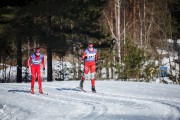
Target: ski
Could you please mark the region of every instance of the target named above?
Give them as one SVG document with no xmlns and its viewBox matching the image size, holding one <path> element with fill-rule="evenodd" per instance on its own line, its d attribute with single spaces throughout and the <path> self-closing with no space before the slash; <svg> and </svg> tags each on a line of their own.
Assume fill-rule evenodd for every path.
<svg viewBox="0 0 180 120">
<path fill-rule="evenodd" d="M 42 93 L 44 94 L 38 93 L 33 93 L 35 94 L 30 93 L 30 94 L 35 95 L 48 95 L 48 93 Z"/>
<path fill-rule="evenodd" d="M 48 95 L 48 93 L 42 93 L 44 94 L 37 93 L 37 95 Z"/>
<path fill-rule="evenodd" d="M 82 88 L 78 87 L 75 87 L 82 91 L 86 93 L 87 91 Z"/>
<path fill-rule="evenodd" d="M 86 93 L 96 93 L 98 92 L 88 91 L 84 90 L 83 88 L 77 87 L 75 87 L 82 91 Z"/>
</svg>

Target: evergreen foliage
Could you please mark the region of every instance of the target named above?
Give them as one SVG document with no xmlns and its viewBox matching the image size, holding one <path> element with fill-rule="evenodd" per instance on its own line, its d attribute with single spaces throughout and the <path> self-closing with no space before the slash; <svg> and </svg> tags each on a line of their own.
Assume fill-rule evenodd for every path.
<svg viewBox="0 0 180 120">
<path fill-rule="evenodd" d="M 124 52 L 122 60 L 123 65 L 124 63 L 123 68 L 124 70 L 123 71 L 126 77 L 129 78 L 135 78 L 139 79 L 140 77 L 140 75 L 139 74 L 145 62 L 147 57 L 146 58 L 145 52 L 136 46 L 135 46 L 130 43 L 130 39 L 129 41 L 127 38 L 126 43 L 123 49 L 124 49 L 123 54 Z"/>
<path fill-rule="evenodd" d="M 149 67 L 143 68 L 145 63 L 149 58 L 148 52 L 156 51 L 156 47 L 166 49 L 167 43 L 163 41 L 169 38 L 174 39 L 179 38 L 180 25 L 179 10 L 180 12 L 179 4 L 180 4 L 178 0 L 174 0 L 163 2 L 165 0 L 154 0 L 148 1 L 140 0 L 138 1 L 134 0 L 128 1 L 122 0 L 122 5 L 120 9 L 120 34 L 120 41 L 112 35 L 117 36 L 117 9 L 117 0 L 110 1 L 106 0 L 25 0 L 21 1 L 17 0 L 14 1 L 10 0 L 2 0 L 0 3 L 0 63 L 12 64 L 20 67 L 24 66 L 28 56 L 27 56 L 25 52 L 33 51 L 36 46 L 40 46 L 47 53 L 48 59 L 48 75 L 50 75 L 49 79 L 51 82 L 52 74 L 52 59 L 53 55 L 58 56 L 62 58 L 68 54 L 73 54 L 76 59 L 74 62 L 78 62 L 79 69 L 80 63 L 78 60 L 81 55 L 82 50 L 87 47 L 88 42 L 92 42 L 98 50 L 100 59 L 97 67 L 99 79 L 102 75 L 101 71 L 104 67 L 108 72 L 106 78 L 110 79 L 117 78 L 125 78 L 123 79 L 135 78 L 140 79 L 142 70 L 148 71 Z M 116 50 L 121 50 L 120 54 L 121 58 L 118 57 Z M 21 69 L 18 69 L 18 75 L 21 79 Z M 30 42 L 30 48 L 26 47 L 28 42 Z M 117 77 L 113 76 L 112 73 L 116 73 Z M 8 59 L 12 57 L 12 61 Z M 19 82 L 22 81 L 18 78 Z"/>
</svg>

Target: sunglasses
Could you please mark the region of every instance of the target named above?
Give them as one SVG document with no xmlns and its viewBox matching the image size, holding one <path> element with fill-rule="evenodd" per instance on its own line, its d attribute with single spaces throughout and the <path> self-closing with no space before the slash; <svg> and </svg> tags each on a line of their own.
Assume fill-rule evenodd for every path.
<svg viewBox="0 0 180 120">
<path fill-rule="evenodd" d="M 93 46 L 89 46 L 89 48 L 93 48 Z"/>
</svg>

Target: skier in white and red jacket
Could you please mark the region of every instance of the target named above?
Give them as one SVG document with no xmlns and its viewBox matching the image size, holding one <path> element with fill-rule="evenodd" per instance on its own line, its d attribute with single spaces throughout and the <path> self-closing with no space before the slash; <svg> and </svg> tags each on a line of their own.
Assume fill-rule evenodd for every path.
<svg viewBox="0 0 180 120">
<path fill-rule="evenodd" d="M 34 54 L 32 54 L 29 58 L 27 62 L 27 68 L 31 67 L 31 73 L 32 77 L 31 82 L 31 94 L 34 94 L 34 86 L 36 78 L 36 77 L 38 78 L 39 92 L 41 94 L 43 94 L 42 85 L 41 71 L 41 67 L 42 67 L 44 72 L 45 70 L 45 66 L 44 57 L 40 52 L 40 48 L 36 48 Z"/>
<path fill-rule="evenodd" d="M 96 92 L 95 87 L 95 78 L 96 66 L 96 62 L 98 58 L 98 54 L 97 49 L 94 48 L 92 43 L 89 43 L 87 49 L 84 50 L 86 51 L 84 51 L 82 56 L 82 60 L 84 60 L 84 68 L 83 75 L 80 82 L 80 88 L 83 89 L 83 85 L 84 81 L 88 76 L 88 72 L 90 71 L 91 81 L 92 88 L 92 92 Z"/>
</svg>

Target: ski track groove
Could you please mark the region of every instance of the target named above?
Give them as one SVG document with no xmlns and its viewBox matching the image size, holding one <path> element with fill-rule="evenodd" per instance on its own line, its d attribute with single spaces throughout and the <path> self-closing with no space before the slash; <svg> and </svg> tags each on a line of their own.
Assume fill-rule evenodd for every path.
<svg viewBox="0 0 180 120">
<path fill-rule="evenodd" d="M 90 93 L 88 90 L 86 93 L 82 91 L 79 92 L 86 95 L 90 95 L 91 96 L 92 94 L 98 97 L 102 97 L 100 96 L 107 97 L 109 100 L 110 98 L 113 99 L 119 100 L 120 98 L 124 98 L 122 99 L 126 98 L 129 101 L 129 99 L 131 99 L 130 101 L 132 101 L 134 99 L 140 101 L 152 102 L 152 104 L 155 103 L 161 104 L 165 106 L 169 106 L 171 108 L 176 109 L 180 114 L 180 107 L 176 105 L 178 103 L 179 105 L 180 102 L 176 101 L 174 102 L 167 100 L 164 99 L 166 98 L 161 98 L 157 99 L 142 97 L 132 96 L 118 95 L 114 94 L 100 93 L 96 92 L 98 93 Z M 91 120 L 92 118 L 92 116 L 94 116 L 93 119 L 96 119 L 104 115 L 106 111 L 107 112 L 108 111 L 107 106 L 102 106 L 100 107 L 104 107 L 103 110 L 104 112 L 102 114 L 98 115 L 96 114 L 98 113 L 94 112 L 94 109 L 97 107 L 94 106 L 91 108 L 96 107 L 91 111 L 93 111 L 93 112 L 86 116 L 81 119 L 89 119 Z M 47 86 L 45 87 L 54 88 L 54 85 L 53 87 L 51 86 Z M 91 102 L 92 104 L 92 101 Z"/>
<path fill-rule="evenodd" d="M 28 96 L 31 95 L 35 97 L 39 97 L 39 96 L 44 99 L 52 101 L 56 101 L 56 102 L 58 101 L 63 103 L 67 102 L 67 103 L 71 102 L 72 103 L 77 104 L 76 102 L 80 103 L 78 104 L 83 104 L 87 106 L 90 106 L 91 107 L 91 111 L 88 112 L 90 113 L 86 113 L 86 111 L 84 115 L 83 114 L 81 118 L 78 118 L 83 120 L 85 120 L 83 119 L 90 120 L 95 119 L 100 117 L 101 116 L 106 113 L 107 109 L 106 106 L 103 105 L 98 102 L 94 102 L 89 100 L 84 100 L 76 98 L 65 96 L 60 94 L 60 93 L 59 91 L 58 95 L 54 94 L 54 93 L 46 95 L 45 94 L 43 95 L 39 95 L 35 93 L 36 94 L 24 93 L 28 95 Z M 22 92 L 17 92 L 17 94 L 25 94 Z M 28 89 L 25 87 L 21 87 L 21 89 L 23 88 Z M 14 89 L 18 89 L 16 88 L 11 88 Z M 50 87 L 53 88 L 55 87 Z M 81 92 L 83 91 L 78 91 Z M 82 93 L 85 94 L 87 93 Z M 21 91 L 23 91 L 22 89 Z"/>
<path fill-rule="evenodd" d="M 68 95 L 61 94 L 61 93 L 62 92 L 57 90 L 57 92 L 48 94 L 49 95 L 33 95 L 36 97 L 42 96 L 40 97 L 47 100 L 59 101 L 68 102 L 66 103 L 71 102 L 72 104 L 76 104 L 77 101 L 79 104 L 83 104 L 87 106 L 90 106 L 91 109 L 90 110 L 87 114 L 86 112 L 81 116 L 77 118 L 82 119 L 86 119 L 88 120 L 97 119 L 104 115 L 108 111 L 108 107 L 99 102 L 92 100 L 94 99 L 90 100 L 79 98 L 73 98 L 75 97 L 70 95 L 73 94 L 79 94 L 82 96 L 90 96 L 88 97 L 94 96 L 98 98 L 106 99 L 121 100 L 123 99 L 128 101 L 132 101 L 133 99 L 138 101 L 142 101 L 156 103 L 161 104 L 164 106 L 168 106 L 171 108 L 176 109 L 180 114 L 180 106 L 177 106 L 177 104 L 180 104 L 180 102 L 176 100 L 167 100 L 167 99 L 162 97 L 157 99 L 149 98 L 141 96 L 133 96 L 121 95 L 105 93 L 85 93 L 82 91 L 72 91 L 68 93 Z M 23 89 L 24 91 L 28 91 L 27 89 L 27 85 L 21 85 L 21 88 L 22 92 L 16 92 L 19 94 L 24 94 Z M 49 86 L 47 85 L 43 87 L 45 88 L 56 89 L 59 87 L 57 86 Z M 14 86 L 19 86 L 19 84 L 16 85 L 14 85 L 9 89 L 13 90 L 11 89 L 17 90 L 17 87 Z M 5 90 L 7 86 L 3 86 L 4 88 Z M 27 95 L 31 95 L 30 93 L 26 93 Z M 11 114 L 10 112 L 10 116 L 12 116 Z M 74 89 L 73 87 L 72 89 Z"/>
</svg>

